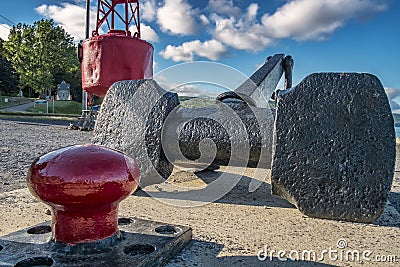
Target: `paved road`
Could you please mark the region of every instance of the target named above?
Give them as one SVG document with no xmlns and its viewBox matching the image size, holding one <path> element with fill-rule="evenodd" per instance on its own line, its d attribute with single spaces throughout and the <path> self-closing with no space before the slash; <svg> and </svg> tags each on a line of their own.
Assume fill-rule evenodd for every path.
<svg viewBox="0 0 400 267">
<path fill-rule="evenodd" d="M 26 110 L 33 107 L 34 106 L 34 102 L 29 102 L 31 103 L 28 103 L 16 106 L 4 108 L 2 109 L 0 109 L 0 111 L 17 112 L 27 111 Z"/>
</svg>

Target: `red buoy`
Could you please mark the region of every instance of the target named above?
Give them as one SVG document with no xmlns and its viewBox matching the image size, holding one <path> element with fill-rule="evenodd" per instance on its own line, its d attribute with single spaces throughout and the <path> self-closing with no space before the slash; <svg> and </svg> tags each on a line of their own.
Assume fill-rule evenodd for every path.
<svg viewBox="0 0 400 267">
<path fill-rule="evenodd" d="M 98 0 L 98 8 L 96 28 L 92 34 L 94 36 L 83 41 L 80 54 L 82 58 L 82 88 L 89 93 L 100 97 L 104 97 L 110 86 L 117 81 L 126 80 L 132 80 L 153 78 L 153 53 L 154 49 L 151 44 L 141 39 L 140 27 L 139 4 L 138 0 Z M 108 27 L 108 34 L 99 35 L 102 26 L 105 22 Z M 116 18 L 120 19 L 124 28 L 123 30 L 116 29 Z M 135 30 L 132 37 L 131 29 Z"/>
<path fill-rule="evenodd" d="M 29 170 L 27 178 L 28 187 L 33 195 L 52 207 L 53 214 L 52 223 L 52 232 L 54 241 L 71 244 L 90 242 L 106 238 L 116 234 L 118 229 L 118 205 L 120 201 L 128 196 L 137 188 L 140 178 L 139 169 L 134 160 L 115 150 L 95 145 L 78 145 L 57 150 L 40 157 L 33 162 Z"/>
</svg>

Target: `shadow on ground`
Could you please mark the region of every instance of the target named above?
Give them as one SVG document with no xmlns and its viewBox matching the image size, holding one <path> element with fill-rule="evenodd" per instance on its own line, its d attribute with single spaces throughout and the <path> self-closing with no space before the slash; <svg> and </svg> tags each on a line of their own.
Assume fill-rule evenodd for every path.
<svg viewBox="0 0 400 267">
<path fill-rule="evenodd" d="M 271 259 L 269 256 L 263 260 L 259 260 L 257 256 L 226 256 L 218 257 L 224 246 L 214 242 L 208 242 L 196 240 L 192 240 L 189 246 L 186 247 L 181 254 L 170 261 L 167 267 L 176 266 L 211 266 L 228 267 L 233 266 L 237 267 L 258 266 L 300 266 L 311 267 L 336 266 L 327 264 L 309 261 L 298 260 L 293 261 L 288 258 L 284 257 L 280 259 L 276 257 L 278 255 L 272 254 Z M 260 256 L 264 256 L 261 253 Z"/>
<path fill-rule="evenodd" d="M 63 126 L 67 127 L 70 123 L 75 122 L 71 119 L 61 119 L 59 118 L 55 119 L 43 117 L 38 117 L 18 116 L 7 116 L 0 114 L 0 120 L 11 121 L 22 124 L 34 125 L 41 126 Z M 51 114 L 48 115 L 51 116 Z"/>
<path fill-rule="evenodd" d="M 400 193 L 398 192 L 390 192 L 388 199 L 388 202 L 383 213 L 379 219 L 373 224 L 386 227 L 393 227 L 400 228 Z"/>
<path fill-rule="evenodd" d="M 236 174 L 229 174 L 232 181 L 232 189 L 228 190 L 221 194 L 219 198 L 211 199 L 209 202 L 239 205 L 273 207 L 286 208 L 297 208 L 287 201 L 271 194 L 271 185 L 249 177 Z M 172 184 L 162 184 L 151 186 L 149 191 L 147 186 L 144 190 L 135 191 L 135 196 L 152 197 L 162 199 L 169 201 L 179 200 L 196 202 L 200 205 L 207 200 L 207 194 L 219 193 L 217 187 L 210 193 L 204 188 L 196 187 L 181 191 L 179 187 L 170 187 Z M 400 228 L 400 192 L 395 192 L 391 191 L 388 200 L 388 202 L 382 215 L 374 224 L 379 226 Z M 214 182 L 218 180 L 222 173 L 221 171 L 203 171 L 196 174 L 208 187 Z M 258 184 L 256 190 L 250 190 L 252 182 Z M 225 191 L 226 180 L 221 191 Z"/>
<path fill-rule="evenodd" d="M 388 199 L 392 206 L 399 212 L 400 212 L 400 193 L 398 192 L 390 192 L 389 197 Z"/>
<path fill-rule="evenodd" d="M 261 182 L 258 180 L 253 179 L 247 176 L 243 176 L 236 174 L 229 174 L 232 179 L 232 183 L 238 182 L 234 185 L 232 184 L 233 188 L 225 193 L 223 193 L 225 185 L 220 196 L 220 197 L 211 202 L 239 205 L 260 206 L 272 207 L 291 208 L 295 208 L 295 206 L 283 199 L 276 197 L 271 194 L 271 185 L 265 182 Z M 205 188 L 193 188 L 190 190 L 179 192 L 175 189 L 169 189 L 169 184 L 161 184 L 153 186 L 158 190 L 152 190 L 150 194 L 147 186 L 144 190 L 140 190 L 134 193 L 136 196 L 149 197 L 193 201 L 203 201 L 207 198 L 206 194 L 211 194 L 219 190 L 216 187 L 212 193 L 207 192 Z M 197 173 L 198 177 L 209 186 L 221 176 L 222 172 L 218 171 L 205 171 Z M 253 191 L 248 188 L 251 188 L 251 183 L 257 183 L 257 189 Z M 202 194 L 204 194 L 204 198 L 202 198 Z"/>
</svg>

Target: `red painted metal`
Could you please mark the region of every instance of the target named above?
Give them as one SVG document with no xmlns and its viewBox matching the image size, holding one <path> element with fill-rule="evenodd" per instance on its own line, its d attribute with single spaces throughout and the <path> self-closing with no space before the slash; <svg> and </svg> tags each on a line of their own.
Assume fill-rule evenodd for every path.
<svg viewBox="0 0 400 267">
<path fill-rule="evenodd" d="M 107 34 L 93 37 L 83 41 L 82 84 L 83 89 L 89 93 L 100 97 L 104 97 L 110 86 L 117 81 L 126 80 L 132 80 L 153 78 L 153 46 L 147 42 L 143 40 L 122 35 L 113 32 Z"/>
<path fill-rule="evenodd" d="M 38 158 L 33 162 L 29 170 L 27 178 L 28 188 L 34 196 L 51 206 L 53 211 L 52 226 L 53 239 L 58 242 L 73 244 L 96 241 L 116 234 L 118 227 L 118 205 L 120 201 L 128 196 L 137 188 L 140 178 L 139 168 L 134 160 L 115 150 L 95 145 L 78 145 L 57 150 Z"/>
<path fill-rule="evenodd" d="M 94 36 L 82 42 L 82 88 L 89 93 L 96 95 L 100 97 L 104 97 L 110 86 L 117 81 L 125 80 L 148 79 L 153 77 L 153 53 L 154 49 L 151 44 L 141 39 L 140 25 L 139 6 L 138 0 L 98 0 L 98 7 L 96 27 L 92 34 Z M 100 31 L 105 24 L 108 28 L 108 33 L 103 35 L 99 35 Z M 116 29 L 118 21 L 125 28 L 121 30 Z M 130 30 L 134 30 L 133 36 Z"/>
</svg>

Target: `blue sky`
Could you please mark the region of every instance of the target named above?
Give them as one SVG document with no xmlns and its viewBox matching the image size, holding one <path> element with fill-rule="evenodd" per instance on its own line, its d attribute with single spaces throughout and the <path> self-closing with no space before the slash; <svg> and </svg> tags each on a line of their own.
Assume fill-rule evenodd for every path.
<svg viewBox="0 0 400 267">
<path fill-rule="evenodd" d="M 368 72 L 378 76 L 387 90 L 393 109 L 400 109 L 400 89 L 400 51 L 399 47 L 400 31 L 400 1 L 396 0 L 286 0 L 252 1 L 224 0 L 142 0 L 141 4 L 142 36 L 154 45 L 155 50 L 154 57 L 156 72 L 178 63 L 202 60 L 223 63 L 237 69 L 247 75 L 251 75 L 267 56 L 277 53 L 291 54 L 295 60 L 294 75 L 294 84 L 298 83 L 307 75 L 314 72 Z M 0 9 L 0 21 L 0 37 L 5 38 L 11 23 L 30 23 L 42 18 L 52 18 L 57 24 L 61 25 L 77 40 L 84 38 L 84 0 L 73 0 L 55 1 L 37 0 L 31 1 L 16 0 L 2 2 Z M 98 1 L 92 0 L 93 12 Z"/>
</svg>

